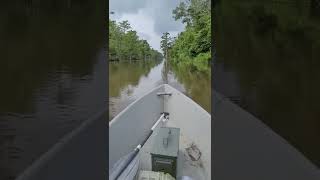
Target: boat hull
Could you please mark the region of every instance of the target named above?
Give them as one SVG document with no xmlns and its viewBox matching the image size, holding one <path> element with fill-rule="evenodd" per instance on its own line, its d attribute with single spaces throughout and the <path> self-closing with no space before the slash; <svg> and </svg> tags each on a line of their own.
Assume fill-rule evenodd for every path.
<svg viewBox="0 0 320 180">
<path fill-rule="evenodd" d="M 161 86 L 154 89 L 148 93 L 131 104 L 116 116 L 109 124 L 109 167 L 112 167 L 119 159 L 132 151 L 139 143 L 143 141 L 148 134 L 150 129 L 159 117 L 161 112 L 163 112 L 163 100 L 157 96 L 157 93 L 163 91 L 163 87 Z"/>
<path fill-rule="evenodd" d="M 113 119 L 109 124 L 109 167 L 113 166 L 117 160 L 129 153 L 145 138 L 153 125 L 160 116 L 162 112 L 169 112 L 169 119 L 167 123 L 161 125 L 163 126 L 176 127 L 181 129 L 180 142 L 177 170 L 177 177 L 188 176 L 192 177 L 195 179 L 211 179 L 211 115 L 189 98 L 179 91 L 168 85 L 164 84 L 152 90 L 144 96 L 134 102 Z M 141 169 L 146 170 L 151 170 L 151 161 L 149 153 L 152 145 L 152 140 L 157 133 L 156 129 L 154 133 L 149 139 L 142 150 Z M 193 162 L 190 158 L 186 159 L 188 155 L 186 151 L 191 145 L 195 145 L 200 151 L 201 155 L 200 159 Z M 171 93 L 171 95 L 156 95 L 159 93 Z"/>
</svg>

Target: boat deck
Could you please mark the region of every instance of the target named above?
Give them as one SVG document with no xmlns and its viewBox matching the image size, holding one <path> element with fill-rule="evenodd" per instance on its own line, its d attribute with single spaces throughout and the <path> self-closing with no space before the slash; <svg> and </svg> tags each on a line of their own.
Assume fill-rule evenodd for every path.
<svg viewBox="0 0 320 180">
<path fill-rule="evenodd" d="M 208 178 L 204 177 L 205 172 L 202 160 L 202 158 L 193 161 L 186 149 L 191 147 L 191 145 L 195 142 L 193 142 L 189 139 L 185 135 L 183 131 L 181 131 L 180 134 L 179 149 L 179 153 L 177 161 L 177 175 L 176 179 L 178 179 L 182 177 L 183 176 L 188 176 L 194 179 L 199 180 L 204 180 Z M 150 171 L 152 170 L 151 161 L 151 157 L 150 152 L 152 148 L 155 136 L 157 135 L 157 133 L 158 127 L 153 134 L 151 136 L 143 147 L 140 154 L 140 170 L 145 170 Z M 172 120 L 169 120 L 165 126 L 168 127 L 176 127 L 172 122 Z"/>
</svg>

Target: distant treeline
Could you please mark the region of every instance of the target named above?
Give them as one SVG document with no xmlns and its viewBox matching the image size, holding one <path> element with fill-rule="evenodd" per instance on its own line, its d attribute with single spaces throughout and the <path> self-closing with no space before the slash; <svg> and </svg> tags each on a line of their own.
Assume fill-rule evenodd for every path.
<svg viewBox="0 0 320 180">
<path fill-rule="evenodd" d="M 128 61 L 135 60 L 158 60 L 162 59 L 162 54 L 150 47 L 147 41 L 139 38 L 136 31 L 132 30 L 128 21 L 123 21 L 118 23 L 115 21 L 109 20 L 109 60 L 130 60 Z"/>
<path fill-rule="evenodd" d="M 173 16 L 176 20 L 180 20 L 186 25 L 184 31 L 180 33 L 176 38 L 169 37 L 169 33 L 166 32 L 162 37 L 163 41 L 161 42 L 161 46 L 164 52 L 168 52 L 168 58 L 170 63 L 181 66 L 186 65 L 197 71 L 206 72 L 210 72 L 211 52 L 211 0 L 188 0 L 185 2 L 181 2 L 173 11 Z"/>
</svg>

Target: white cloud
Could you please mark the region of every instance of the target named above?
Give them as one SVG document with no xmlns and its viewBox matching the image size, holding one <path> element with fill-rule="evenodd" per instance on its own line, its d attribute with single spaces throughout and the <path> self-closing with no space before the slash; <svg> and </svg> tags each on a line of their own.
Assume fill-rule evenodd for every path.
<svg viewBox="0 0 320 180">
<path fill-rule="evenodd" d="M 142 39 L 143 39 L 147 40 L 150 45 L 150 46 L 159 51 L 160 51 L 160 46 L 161 36 L 160 36 L 155 32 L 154 27 L 154 20 L 151 18 L 145 15 L 143 10 L 139 10 L 138 13 L 134 14 L 124 14 L 116 21 L 121 21 L 128 20 L 132 28 L 133 29 L 138 32 L 139 37 Z"/>
<path fill-rule="evenodd" d="M 176 36 L 180 32 L 183 30 L 184 26 L 181 22 L 175 21 L 172 14 L 172 10 L 178 5 L 180 1 L 168 0 L 111 0 L 109 7 L 110 11 L 114 11 L 116 13 L 109 17 L 118 21 L 128 20 L 132 28 L 137 31 L 140 38 L 147 40 L 152 47 L 157 50 L 161 52 L 160 45 L 161 37 L 163 32 L 168 32 L 172 35 Z"/>
</svg>

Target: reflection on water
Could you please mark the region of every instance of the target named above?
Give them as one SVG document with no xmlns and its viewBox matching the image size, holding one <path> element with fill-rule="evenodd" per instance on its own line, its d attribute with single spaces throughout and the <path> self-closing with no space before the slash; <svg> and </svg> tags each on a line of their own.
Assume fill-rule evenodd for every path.
<svg viewBox="0 0 320 180">
<path fill-rule="evenodd" d="M 127 62 L 109 62 L 109 120 L 110 120 L 132 102 L 139 97 L 149 90 L 161 84 L 161 77 L 159 77 L 161 69 L 160 61 L 156 61 L 138 62 L 140 61 L 131 63 Z"/>
<path fill-rule="evenodd" d="M 55 7 L 51 9 L 49 4 L 30 1 L 27 5 L 5 3 L 0 6 L 0 79 L 1 84 L 0 95 L 0 179 L 13 179 L 42 154 L 46 151 L 64 135 L 105 106 L 107 98 L 105 71 L 106 73 L 105 53 L 103 49 L 103 30 L 104 22 L 102 18 L 103 8 L 97 8 L 99 4 L 89 3 L 85 1 L 73 2 L 63 7 L 63 3 L 55 3 Z"/>
<path fill-rule="evenodd" d="M 170 67 L 169 76 L 169 84 L 170 84 L 177 89 L 185 93 L 185 94 L 196 102 L 209 113 L 211 112 L 211 80 L 210 73 L 206 74 L 194 72 L 188 68 L 187 67 L 169 66 Z M 183 86 L 184 90 L 179 87 Z"/>
<path fill-rule="evenodd" d="M 152 61 L 148 62 L 137 62 L 133 63 L 123 62 L 109 62 L 109 121 L 114 117 L 132 102 L 154 88 L 166 82 L 187 95 L 209 112 L 211 112 L 211 84 L 210 77 L 207 75 L 191 73 L 188 69 L 175 67 L 169 68 L 164 68 L 164 61 Z"/>
<path fill-rule="evenodd" d="M 320 123 L 319 103 L 320 99 L 320 72 L 318 68 L 320 64 L 320 14 L 314 12 L 320 12 L 320 6 L 315 6 L 315 2 L 319 3 L 319 0 L 275 1 L 261 1 L 248 0 L 244 1 L 238 0 L 226 0 L 216 4 L 216 30 L 217 58 L 213 68 L 214 88 L 221 93 L 229 97 L 236 103 L 256 116 L 287 140 L 312 161 L 319 166 L 320 162 Z"/>
</svg>

